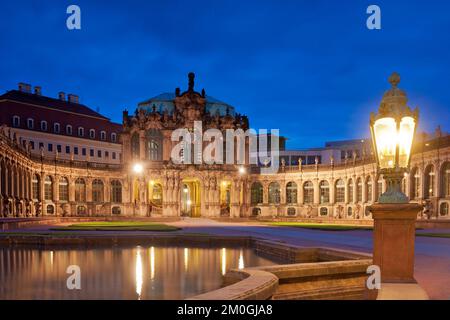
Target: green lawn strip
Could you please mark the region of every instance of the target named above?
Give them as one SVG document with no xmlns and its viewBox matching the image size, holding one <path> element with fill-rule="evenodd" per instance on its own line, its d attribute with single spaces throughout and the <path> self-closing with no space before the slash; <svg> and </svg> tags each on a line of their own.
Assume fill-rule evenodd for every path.
<svg viewBox="0 0 450 320">
<path fill-rule="evenodd" d="M 309 223 L 289 222 L 272 222 L 267 224 L 274 226 L 290 227 L 310 229 L 318 230 L 331 231 L 341 231 L 362 230 L 373 230 L 373 227 L 367 226 L 344 225 L 336 224 L 315 224 Z"/>
<path fill-rule="evenodd" d="M 137 222 L 133 221 L 127 222 L 119 221 L 121 222 L 89 222 L 74 224 L 64 227 L 54 227 L 49 230 L 64 231 L 174 231 L 181 230 L 181 228 L 164 224 L 155 223 L 149 222 Z"/>
<path fill-rule="evenodd" d="M 450 238 L 450 233 L 416 233 L 416 236 L 424 237 L 428 237 L 445 238 Z"/>
</svg>

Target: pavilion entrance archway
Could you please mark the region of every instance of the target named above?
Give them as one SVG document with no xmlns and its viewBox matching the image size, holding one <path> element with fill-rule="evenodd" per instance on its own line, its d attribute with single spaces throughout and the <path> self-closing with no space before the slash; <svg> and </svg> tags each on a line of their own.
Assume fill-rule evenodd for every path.
<svg viewBox="0 0 450 320">
<path fill-rule="evenodd" d="M 200 181 L 196 178 L 186 178 L 182 180 L 181 187 L 181 215 L 184 216 L 196 217 L 200 217 L 201 213 L 201 202 Z"/>
</svg>

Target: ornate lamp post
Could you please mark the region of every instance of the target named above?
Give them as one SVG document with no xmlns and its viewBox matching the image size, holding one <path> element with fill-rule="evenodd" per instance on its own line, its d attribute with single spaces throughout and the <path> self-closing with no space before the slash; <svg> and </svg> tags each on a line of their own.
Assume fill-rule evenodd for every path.
<svg viewBox="0 0 450 320">
<path fill-rule="evenodd" d="M 418 111 L 417 107 L 413 112 L 406 104 L 407 100 L 406 94 L 401 90 L 397 86 L 400 81 L 400 77 L 397 73 L 393 73 L 389 78 L 392 88 L 386 92 L 380 105 L 378 114 L 371 112 L 370 124 L 373 146 L 379 172 L 386 179 L 387 185 L 387 191 L 381 195 L 378 201 L 380 203 L 408 203 L 409 199 L 401 190 L 401 182 L 404 176 L 404 173 L 409 171 L 412 144 L 418 120 Z"/>
<path fill-rule="evenodd" d="M 410 203 L 408 198 L 401 190 L 401 182 L 409 168 L 413 140 L 418 120 L 418 109 L 412 111 L 407 105 L 407 98 L 406 93 L 397 87 L 401 77 L 395 72 L 388 78 L 392 87 L 384 95 L 377 114 L 372 113 L 370 119 L 370 126 L 378 170 L 383 176 L 387 183 L 387 191 L 380 196 L 377 203 L 369 208 L 372 213 L 374 221 L 374 233 L 373 263 L 381 268 L 381 289 L 378 293 L 378 299 L 413 298 L 426 298 L 426 294 L 416 283 L 414 276 L 414 257 L 415 223 L 418 213 L 423 208 L 417 204 Z"/>
</svg>

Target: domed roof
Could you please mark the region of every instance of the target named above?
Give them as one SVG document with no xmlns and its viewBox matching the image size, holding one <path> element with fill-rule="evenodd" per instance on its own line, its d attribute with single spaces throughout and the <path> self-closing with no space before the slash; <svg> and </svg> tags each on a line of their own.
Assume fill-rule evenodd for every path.
<svg viewBox="0 0 450 320">
<path fill-rule="evenodd" d="M 162 113 L 166 110 L 169 114 L 172 113 L 175 107 L 174 105 L 175 93 L 163 93 L 144 101 L 138 104 L 138 109 L 143 109 L 147 111 L 152 111 L 154 106 L 156 111 Z M 235 108 L 232 106 L 213 97 L 207 95 L 205 96 L 206 102 L 206 112 L 208 112 L 212 115 L 215 115 L 218 111 L 221 116 L 225 116 L 228 108 L 228 114 L 235 116 Z"/>
</svg>

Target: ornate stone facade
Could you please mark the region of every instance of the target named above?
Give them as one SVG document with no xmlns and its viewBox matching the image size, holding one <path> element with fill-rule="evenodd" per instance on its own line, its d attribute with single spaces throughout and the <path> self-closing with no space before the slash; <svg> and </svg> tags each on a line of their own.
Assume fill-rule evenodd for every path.
<svg viewBox="0 0 450 320">
<path fill-rule="evenodd" d="M 172 132 L 179 128 L 193 129 L 194 121 L 202 121 L 203 128 L 216 128 L 220 130 L 241 128 L 245 131 L 249 126 L 248 119 L 225 105 L 208 107 L 208 98 L 203 89 L 201 93 L 194 91 L 194 75 L 190 73 L 188 89 L 182 93 L 176 88 L 171 110 L 161 108 L 156 103 L 145 108 L 138 108 L 133 116 L 123 112 L 123 130 L 120 136 L 123 157 L 121 164 L 101 163 L 41 156 L 31 153 L 28 145 L 21 143 L 9 128 L 3 126 L 0 132 L 0 215 L 5 217 L 55 215 L 59 216 L 90 215 L 164 216 L 245 217 L 259 216 L 266 217 L 316 217 L 340 219 L 372 219 L 367 209 L 386 188 L 384 180 L 378 176 L 374 159 L 367 153 L 360 159 L 353 158 L 341 163 L 320 163 L 289 166 L 282 160 L 278 174 L 261 174 L 259 168 L 246 166 L 245 171 L 234 165 L 174 164 L 171 160 L 171 152 L 175 144 L 171 140 Z M 417 141 L 413 149 L 410 174 L 405 175 L 403 190 L 411 200 L 426 205 L 421 218 L 449 218 L 450 194 L 450 136 L 442 134 L 431 140 Z M 141 164 L 143 171 L 132 170 L 136 164 Z"/>
</svg>

